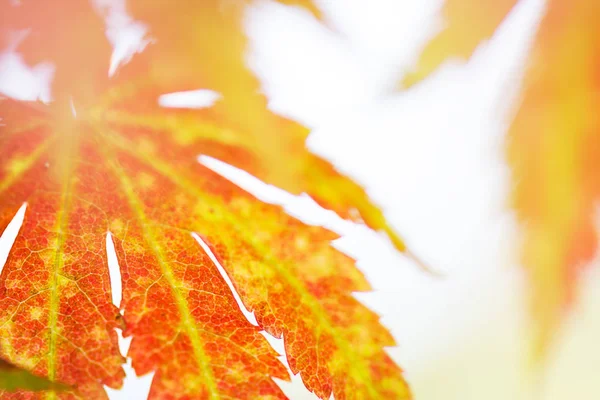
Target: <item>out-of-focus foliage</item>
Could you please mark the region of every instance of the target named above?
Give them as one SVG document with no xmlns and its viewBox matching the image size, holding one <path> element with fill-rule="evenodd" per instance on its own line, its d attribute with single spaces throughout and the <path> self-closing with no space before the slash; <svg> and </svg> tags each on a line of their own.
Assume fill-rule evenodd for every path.
<svg viewBox="0 0 600 400">
<path fill-rule="evenodd" d="M 509 131 L 507 157 L 513 172 L 514 189 L 513 204 L 525 231 L 522 253 L 522 260 L 530 279 L 532 317 L 537 325 L 534 352 L 536 359 L 542 357 L 565 312 L 577 294 L 577 278 L 582 267 L 591 260 L 597 249 L 597 238 L 594 217 L 600 194 L 600 129 L 598 116 L 600 80 L 600 30 L 598 26 L 600 2 L 584 0 L 547 0 L 547 7 L 528 59 L 518 111 Z M 452 57 L 469 57 L 480 42 L 491 35 L 516 1 L 512 0 L 494 1 L 448 0 L 445 5 L 446 27 L 426 48 L 415 72 L 408 74 L 404 83 L 411 85 L 423 79 L 445 60 Z"/>
<path fill-rule="evenodd" d="M 425 79 L 450 57 L 469 58 L 482 41 L 491 37 L 497 27 L 516 3 L 518 0 L 497 0 L 493 1 L 471 0 L 446 0 L 443 7 L 444 25 L 440 33 L 432 39 L 424 49 L 414 70 L 405 75 L 402 83 L 402 87 L 409 87 Z"/>
<path fill-rule="evenodd" d="M 600 106 L 600 31 L 598 23 L 600 16 L 600 3 L 596 1 L 578 0 L 569 1 L 555 0 L 548 2 L 548 9 L 533 47 L 523 86 L 522 100 L 509 134 L 508 160 L 512 167 L 515 186 L 514 205 L 526 231 L 523 246 L 523 261 L 531 280 L 533 317 L 538 325 L 536 352 L 541 355 L 559 324 L 564 311 L 572 302 L 577 290 L 577 278 L 582 267 L 591 260 L 597 250 L 597 241 L 595 217 L 597 203 L 600 198 L 600 130 L 598 110 Z"/>
</svg>

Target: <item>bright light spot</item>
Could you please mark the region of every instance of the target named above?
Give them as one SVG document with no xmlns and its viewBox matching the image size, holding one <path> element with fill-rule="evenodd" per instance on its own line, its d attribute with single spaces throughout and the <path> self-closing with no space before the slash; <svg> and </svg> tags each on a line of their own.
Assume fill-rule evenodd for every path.
<svg viewBox="0 0 600 400">
<path fill-rule="evenodd" d="M 124 0 L 93 0 L 94 3 L 100 12 L 105 17 L 106 25 L 106 35 L 113 47 L 108 74 L 109 77 L 114 75 L 120 66 L 127 64 L 135 54 L 141 53 L 152 40 L 146 37 L 147 27 L 143 23 L 134 20 L 127 14 Z"/>
<path fill-rule="evenodd" d="M 21 55 L 13 51 L 8 51 L 0 55 L 0 92 L 12 98 L 20 100 L 29 100 L 33 101 L 38 100 L 47 103 L 51 100 L 51 83 L 54 75 L 55 69 L 54 65 L 46 62 L 38 64 L 32 67 L 25 64 Z"/>
<path fill-rule="evenodd" d="M 77 113 L 72 97 L 70 100 L 70 106 L 72 114 L 75 118 L 77 117 Z"/>
<path fill-rule="evenodd" d="M 201 89 L 194 90 L 170 93 L 161 95 L 158 100 L 160 106 L 168 108 L 183 108 L 196 109 L 207 108 L 213 106 L 217 100 L 221 97 L 220 94 L 211 90 Z"/>
</svg>

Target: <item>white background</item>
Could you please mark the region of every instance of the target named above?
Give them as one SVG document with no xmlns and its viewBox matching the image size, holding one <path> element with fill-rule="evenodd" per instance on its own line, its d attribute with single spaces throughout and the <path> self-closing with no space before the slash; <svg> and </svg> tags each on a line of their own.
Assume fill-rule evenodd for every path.
<svg viewBox="0 0 600 400">
<path fill-rule="evenodd" d="M 393 250 L 385 238 L 347 225 L 317 210 L 306 199 L 294 197 L 230 171 L 235 180 L 266 200 L 286 204 L 291 213 L 311 222 L 321 222 L 347 233 L 336 245 L 358 259 L 358 264 L 377 291 L 357 296 L 382 316 L 382 321 L 392 332 L 400 345 L 388 351 L 403 368 L 417 399 L 503 400 L 600 399 L 598 373 L 600 362 L 600 274 L 592 266 L 582 280 L 581 298 L 559 334 L 545 370 L 533 375 L 525 363 L 530 329 L 527 312 L 527 282 L 518 261 L 519 227 L 508 205 L 511 173 L 504 160 L 506 130 L 519 99 L 519 86 L 526 62 L 527 50 L 544 7 L 543 0 L 522 0 L 491 40 L 482 44 L 469 62 L 451 60 L 425 82 L 402 94 L 393 91 L 402 74 L 413 66 L 423 45 L 443 26 L 440 0 L 369 0 L 319 0 L 329 25 L 324 26 L 301 10 L 263 1 L 249 11 L 246 28 L 252 40 L 248 63 L 261 78 L 273 110 L 301 121 L 313 129 L 307 145 L 365 186 L 412 249 L 423 261 L 446 276 L 441 280 L 423 274 L 414 264 Z M 50 97 L 47 82 L 53 73 L 51 65 L 41 65 L 29 70 L 22 67 L 16 54 L 10 53 L 0 57 L 0 90 L 23 98 Z M 143 34 L 143 28 L 115 11 L 109 20 L 117 53 L 126 54 Z M 149 379 L 128 378 L 122 392 L 111 392 L 111 398 L 133 399 L 144 398 Z M 294 399 L 312 398 L 297 379 L 280 385 Z M 5 239 L 0 250 L 0 262 L 8 250 Z"/>
</svg>

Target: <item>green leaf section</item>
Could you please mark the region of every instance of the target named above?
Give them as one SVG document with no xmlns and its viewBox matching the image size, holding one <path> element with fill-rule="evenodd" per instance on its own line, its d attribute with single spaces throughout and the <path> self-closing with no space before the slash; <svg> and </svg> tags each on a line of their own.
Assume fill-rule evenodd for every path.
<svg viewBox="0 0 600 400">
<path fill-rule="evenodd" d="M 12 392 L 17 390 L 40 391 L 50 390 L 59 391 L 63 391 L 71 389 L 70 387 L 64 384 L 51 381 L 45 378 L 33 374 L 27 371 L 1 359 L 0 360 L 0 391 L 7 391 Z"/>
</svg>

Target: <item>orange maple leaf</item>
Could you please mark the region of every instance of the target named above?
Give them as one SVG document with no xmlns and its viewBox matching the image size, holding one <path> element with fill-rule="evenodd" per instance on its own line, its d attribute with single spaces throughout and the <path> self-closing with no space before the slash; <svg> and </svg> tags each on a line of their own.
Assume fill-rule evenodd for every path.
<svg viewBox="0 0 600 400">
<path fill-rule="evenodd" d="M 238 3 L 211 1 L 182 3 L 132 2 L 134 14 L 149 25 L 156 42 L 111 80 L 106 77 L 109 50 L 104 42 L 97 50 L 82 47 L 80 55 L 69 52 L 69 46 L 98 36 L 97 15 L 81 4 L 66 0 L 56 4 L 51 14 L 63 23 L 45 21 L 46 11 L 24 2 L 21 6 L 5 6 L 14 21 L 32 21 L 32 33 L 39 39 L 20 49 L 35 58 L 55 61 L 58 76 L 53 85 L 54 102 L 48 106 L 4 99 L 0 104 L 0 227 L 3 231 L 22 202 L 28 202 L 24 222 L 0 277 L 0 346 L 6 358 L 41 375 L 77 387 L 77 393 L 55 394 L 61 398 L 104 398 L 103 384 L 118 388 L 123 379 L 123 358 L 118 351 L 115 327 L 134 337 L 128 354 L 138 375 L 156 371 L 149 398 L 285 398 L 271 377 L 289 378 L 259 330 L 284 338 L 289 365 L 320 398 L 402 399 L 411 397 L 400 369 L 383 350 L 395 343 L 376 315 L 354 299 L 351 292 L 371 290 L 352 260 L 330 247 L 336 235 L 321 228 L 308 226 L 287 215 L 282 209 L 261 202 L 196 162 L 198 154 L 212 155 L 243 168 L 271 183 L 296 193 L 305 192 L 344 217 L 352 217 L 354 208 L 370 227 L 387 231 L 400 251 L 405 248 L 361 188 L 304 148 L 307 129 L 269 112 L 256 80 L 243 65 L 245 42 L 240 23 L 242 8 Z M 175 111 L 156 106 L 158 94 L 200 87 L 217 90 L 224 98 L 209 111 Z M 111 232 L 123 276 L 122 312 L 112 302 L 106 252 L 107 231 Z M 240 311 L 226 280 L 199 242 L 206 243 L 223 266 L 246 307 L 255 314 L 259 326 L 252 325 Z M 66 39 L 46 44 L 44 34 Z M 95 77 L 99 61 L 105 76 Z M 6 399 L 23 395 L 3 393 Z"/>
</svg>

